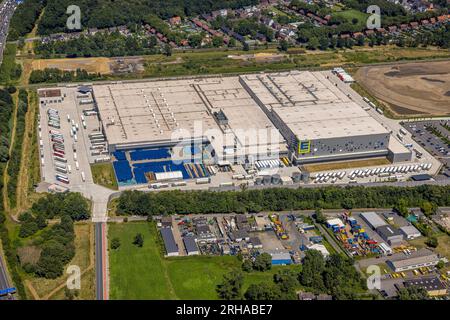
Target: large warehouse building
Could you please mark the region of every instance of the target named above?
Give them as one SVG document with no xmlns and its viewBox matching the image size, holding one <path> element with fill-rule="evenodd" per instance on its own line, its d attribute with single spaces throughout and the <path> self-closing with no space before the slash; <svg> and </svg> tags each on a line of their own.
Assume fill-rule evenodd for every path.
<svg viewBox="0 0 450 320">
<path fill-rule="evenodd" d="M 390 156 L 393 161 L 401 161 L 410 160 L 411 154 L 406 148 L 395 145 L 396 150 L 393 154 L 389 149 L 390 139 L 390 133 L 364 110 L 330 82 L 322 73 L 292 71 L 288 73 L 250 75 L 240 76 L 240 82 L 247 90 L 281 132 L 287 141 L 292 152 L 293 160 L 300 163 L 373 157 L 378 156 Z"/>
<path fill-rule="evenodd" d="M 109 145 L 110 151 L 148 147 L 160 147 L 173 146 L 181 143 L 211 144 L 219 160 L 230 160 L 234 162 L 244 161 L 246 157 L 263 158 L 277 158 L 279 154 L 287 154 L 287 150 L 283 137 L 241 85 L 236 77 L 216 77 L 212 78 L 141 82 L 94 86 L 93 92 Z"/>
<path fill-rule="evenodd" d="M 114 163 L 119 182 L 134 181 L 144 184 L 148 179 L 147 172 L 178 172 L 173 178 L 203 177 L 208 175 L 203 165 L 214 164 L 222 162 L 244 164 L 259 160 L 277 159 L 286 157 L 296 164 L 315 162 L 386 156 L 394 162 L 411 160 L 411 152 L 392 137 L 389 132 L 360 106 L 351 100 L 320 72 L 293 71 L 278 73 L 223 77 L 193 78 L 105 84 L 93 86 L 93 95 L 109 150 L 114 156 Z M 185 171 L 181 162 L 173 165 L 173 160 L 184 160 L 196 158 L 200 166 Z M 140 163 L 145 160 L 156 161 L 153 163 Z"/>
</svg>

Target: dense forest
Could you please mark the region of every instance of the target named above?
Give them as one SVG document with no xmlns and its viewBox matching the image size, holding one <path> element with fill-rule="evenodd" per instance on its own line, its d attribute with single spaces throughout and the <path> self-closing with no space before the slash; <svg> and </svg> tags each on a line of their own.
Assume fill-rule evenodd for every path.
<svg viewBox="0 0 450 320">
<path fill-rule="evenodd" d="M 176 15 L 183 16 L 189 16 L 204 13 L 223 8 L 236 8 L 259 3 L 259 0 L 226 0 L 216 1 L 194 0 L 138 0 L 132 1 L 120 0 L 98 0 L 94 1 L 88 0 L 80 0 L 75 3 L 80 7 L 82 13 L 81 20 L 82 28 L 103 28 L 122 25 L 127 25 L 131 23 L 141 23 L 150 12 L 162 18 L 166 19 Z M 47 0 L 47 6 L 38 29 L 39 34 L 48 34 L 66 31 L 66 23 L 68 16 L 65 9 L 74 2 L 70 0 Z"/>
<path fill-rule="evenodd" d="M 47 2 L 46 0 L 25 0 L 20 4 L 19 4 L 11 20 L 8 39 L 14 41 L 24 36 L 32 31 L 35 25 L 35 24 Z"/>
<path fill-rule="evenodd" d="M 120 214 L 149 215 L 199 213 L 227 213 L 234 212 L 238 213 L 268 211 L 296 210 L 322 208 L 326 209 L 339 208 L 363 208 L 394 207 L 400 200 L 409 207 L 420 206 L 425 200 L 440 206 L 450 206 L 450 186 L 437 186 L 425 185 L 416 187 L 362 187 L 358 186 L 350 187 L 300 188 L 296 189 L 278 188 L 258 190 L 249 190 L 237 192 L 179 191 L 152 192 L 148 193 L 136 191 L 126 191 L 118 198 L 117 211 Z"/>
</svg>

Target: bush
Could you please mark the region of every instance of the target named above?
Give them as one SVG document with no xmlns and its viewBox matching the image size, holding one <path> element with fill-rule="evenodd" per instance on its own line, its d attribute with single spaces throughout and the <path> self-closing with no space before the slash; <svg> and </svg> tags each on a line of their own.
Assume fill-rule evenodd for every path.
<svg viewBox="0 0 450 320">
<path fill-rule="evenodd" d="M 119 248 L 121 244 L 120 245 L 120 240 L 117 238 L 115 238 L 111 240 L 111 248 L 114 250 Z"/>
<path fill-rule="evenodd" d="M 139 247 L 142 247 L 144 243 L 144 239 L 142 234 L 141 233 L 137 233 L 133 241 L 133 244 Z"/>
<path fill-rule="evenodd" d="M 255 270 L 262 271 L 266 271 L 271 269 L 272 263 L 272 258 L 270 254 L 266 253 L 262 253 L 256 257 L 254 263 L 253 262 L 253 267 Z"/>
<path fill-rule="evenodd" d="M 438 246 L 438 241 L 437 237 L 433 236 L 430 237 L 429 236 L 425 242 L 426 245 L 430 247 L 435 248 Z"/>
</svg>

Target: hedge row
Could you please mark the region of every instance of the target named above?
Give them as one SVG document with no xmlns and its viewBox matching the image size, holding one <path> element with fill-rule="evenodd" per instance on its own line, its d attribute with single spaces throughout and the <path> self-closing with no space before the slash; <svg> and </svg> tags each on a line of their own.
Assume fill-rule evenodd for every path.
<svg viewBox="0 0 450 320">
<path fill-rule="evenodd" d="M 19 97 L 16 121 L 16 125 L 14 142 L 9 161 L 7 170 L 9 178 L 7 189 L 11 208 L 13 208 L 16 206 L 17 198 L 17 186 L 20 167 L 22 156 L 22 149 L 25 131 L 25 120 L 26 114 L 28 110 L 28 94 L 26 90 L 22 89 L 19 92 Z"/>
</svg>

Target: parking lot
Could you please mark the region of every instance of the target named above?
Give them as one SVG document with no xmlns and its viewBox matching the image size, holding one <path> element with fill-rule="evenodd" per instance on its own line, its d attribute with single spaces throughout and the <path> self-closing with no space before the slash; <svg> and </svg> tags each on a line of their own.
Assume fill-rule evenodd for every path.
<svg viewBox="0 0 450 320">
<path fill-rule="evenodd" d="M 441 179 L 450 177 L 450 145 L 440 137 L 432 132 L 434 127 L 443 137 L 450 137 L 450 132 L 448 129 L 450 121 L 444 121 L 434 120 L 432 121 L 428 121 L 408 122 L 404 124 L 405 129 L 412 134 L 412 138 L 416 141 L 434 156 L 442 162 L 444 166 L 440 175 L 436 178 Z"/>
<path fill-rule="evenodd" d="M 42 177 L 45 182 L 51 183 L 55 183 L 69 187 L 77 186 L 88 183 L 93 183 L 90 167 L 90 160 L 92 161 L 91 151 L 89 151 L 90 143 L 88 135 L 94 130 L 99 128 L 98 118 L 95 116 L 84 117 L 83 110 L 88 109 L 92 109 L 93 105 L 80 105 L 81 99 L 79 93 L 73 90 L 62 90 L 55 90 L 51 93 L 41 93 L 40 97 L 39 124 L 38 126 L 40 141 L 41 167 Z"/>
</svg>

